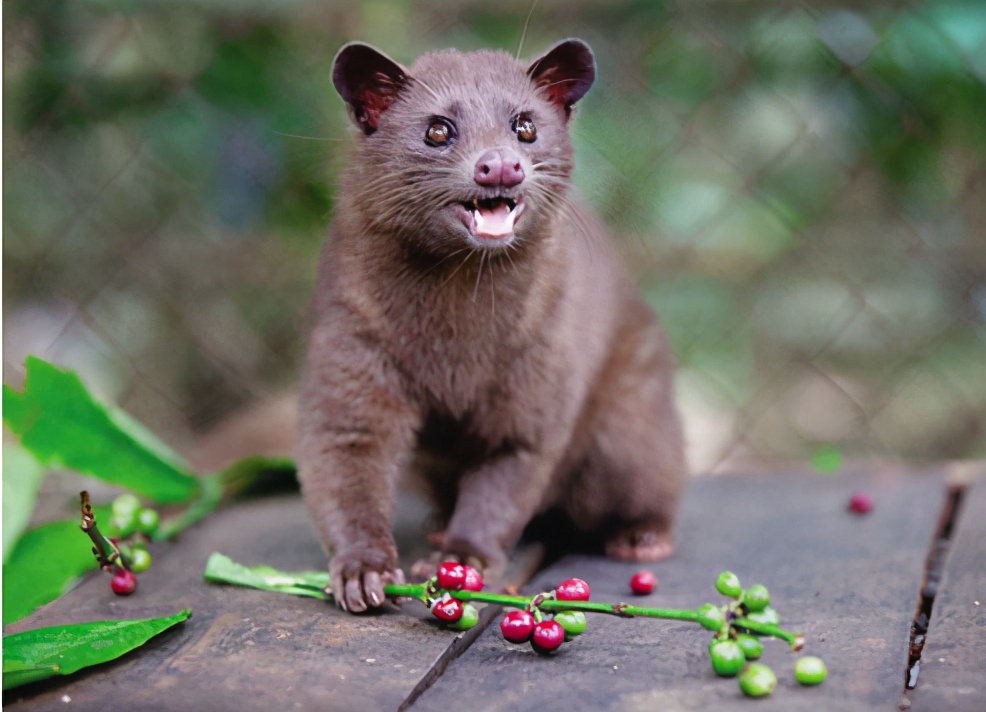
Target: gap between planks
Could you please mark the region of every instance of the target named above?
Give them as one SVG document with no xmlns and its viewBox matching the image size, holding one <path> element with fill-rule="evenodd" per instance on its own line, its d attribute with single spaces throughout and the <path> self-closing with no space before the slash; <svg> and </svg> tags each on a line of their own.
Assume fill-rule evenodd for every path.
<svg viewBox="0 0 986 712">
<path fill-rule="evenodd" d="M 927 556 L 922 583 L 919 592 L 916 611 L 912 622 L 908 653 L 908 663 L 905 671 L 903 694 L 899 708 L 902 712 L 910 708 L 909 694 L 918 684 L 922 654 L 929 631 L 933 606 L 950 546 L 953 533 L 961 516 L 961 507 L 967 484 L 950 484 L 947 489 L 938 525 Z"/>
<path fill-rule="evenodd" d="M 449 666 L 467 650 L 497 617 L 503 606 L 488 604 L 480 612 L 479 622 L 472 628 L 458 635 L 429 668 L 399 706 L 397 712 L 404 712 L 442 676 Z M 534 542 L 525 546 L 513 556 L 503 580 L 506 584 L 505 589 L 519 588 L 532 579 L 541 569 L 545 561 L 546 549 L 541 545 Z"/>
</svg>

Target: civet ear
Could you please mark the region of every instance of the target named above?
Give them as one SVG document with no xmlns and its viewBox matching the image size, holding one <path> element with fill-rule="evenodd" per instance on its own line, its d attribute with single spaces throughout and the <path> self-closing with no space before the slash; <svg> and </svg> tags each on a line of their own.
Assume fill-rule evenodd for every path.
<svg viewBox="0 0 986 712">
<path fill-rule="evenodd" d="M 587 44 L 577 39 L 568 39 L 554 46 L 544 55 L 532 63 L 527 73 L 548 99 L 563 110 L 566 116 L 570 116 L 572 107 L 589 89 L 594 82 L 596 71 L 593 53 Z"/>
<path fill-rule="evenodd" d="M 388 109 L 408 80 L 407 70 L 372 46 L 354 41 L 343 46 L 335 57 L 332 75 L 334 87 L 349 106 L 352 119 L 368 136 L 376 131 L 381 114 Z"/>
</svg>

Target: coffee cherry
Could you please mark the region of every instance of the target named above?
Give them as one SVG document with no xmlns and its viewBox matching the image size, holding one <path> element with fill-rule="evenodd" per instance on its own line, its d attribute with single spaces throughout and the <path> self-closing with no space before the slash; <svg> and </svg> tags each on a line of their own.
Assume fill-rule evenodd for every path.
<svg viewBox="0 0 986 712">
<path fill-rule="evenodd" d="M 462 586 L 462 590 L 477 592 L 482 590 L 484 585 L 483 575 L 474 567 L 467 565 L 463 565 L 465 572 L 465 577 Z"/>
<path fill-rule="evenodd" d="M 739 634 L 736 638 L 736 643 L 740 646 L 747 660 L 754 660 L 758 659 L 762 656 L 764 648 L 762 643 L 758 637 L 750 634 Z"/>
<path fill-rule="evenodd" d="M 124 569 L 118 569 L 111 580 L 111 588 L 115 594 L 122 596 L 131 594 L 137 589 L 137 577 L 131 571 Z"/>
<path fill-rule="evenodd" d="M 729 640 L 713 641 L 709 648 L 709 652 L 712 666 L 716 674 L 725 677 L 734 677 L 741 671 L 746 663 L 746 657 L 742 649 L 735 641 Z"/>
<path fill-rule="evenodd" d="M 463 606 L 462 602 L 450 596 L 446 596 L 435 601 L 432 605 L 431 609 L 434 616 L 440 620 L 449 623 L 457 622 L 463 615 Z"/>
<path fill-rule="evenodd" d="M 634 574 L 630 582 L 630 588 L 635 595 L 648 595 L 653 591 L 657 584 L 657 578 L 655 574 L 648 570 L 641 570 Z"/>
<path fill-rule="evenodd" d="M 848 511 L 859 514 L 864 514 L 869 512 L 873 508 L 874 503 L 871 497 L 866 494 L 861 492 L 857 492 L 851 497 L 847 506 Z"/>
<path fill-rule="evenodd" d="M 565 641 L 565 632 L 561 625 L 554 620 L 543 620 L 535 626 L 530 641 L 533 649 L 540 654 L 547 654 L 557 649 Z"/>
<path fill-rule="evenodd" d="M 772 669 L 761 663 L 749 663 L 739 677 L 739 684 L 742 691 L 747 695 L 753 697 L 761 697 L 770 694 L 775 688 L 777 684 L 777 678 Z"/>
<path fill-rule="evenodd" d="M 722 627 L 725 621 L 725 616 L 722 610 L 713 604 L 709 603 L 701 606 L 698 610 L 699 618 L 698 622 L 708 630 L 719 631 Z"/>
<path fill-rule="evenodd" d="M 153 535 L 156 531 L 160 522 L 160 516 L 157 510 L 149 508 L 142 508 L 137 512 L 136 519 L 136 529 L 140 532 L 149 535 Z"/>
<path fill-rule="evenodd" d="M 439 565 L 437 572 L 437 583 L 440 588 L 450 590 L 459 590 L 462 586 L 466 577 L 466 572 L 464 567 L 461 563 L 452 561 L 446 561 Z"/>
<path fill-rule="evenodd" d="M 141 507 L 140 499 L 134 494 L 127 492 L 116 497 L 111 504 L 111 512 L 114 517 L 125 517 L 136 514 Z"/>
<path fill-rule="evenodd" d="M 780 618 L 778 613 L 771 607 L 769 606 L 762 611 L 753 613 L 748 613 L 746 617 L 754 621 L 761 623 L 775 625 L 780 625 Z"/>
<path fill-rule="evenodd" d="M 467 603 L 463 605 L 462 615 L 458 620 L 450 625 L 451 628 L 462 631 L 470 629 L 477 625 L 479 618 L 479 611 L 472 605 Z"/>
<path fill-rule="evenodd" d="M 825 664 L 820 658 L 813 656 L 804 656 L 797 660 L 795 666 L 795 678 L 801 685 L 817 685 L 824 681 L 827 675 L 827 669 Z"/>
<path fill-rule="evenodd" d="M 534 617 L 531 613 L 525 610 L 515 610 L 507 612 L 501 619 L 500 624 L 501 633 L 508 642 L 519 644 L 529 642 L 536 624 Z"/>
<path fill-rule="evenodd" d="M 137 547 L 130 552 L 129 559 L 129 568 L 135 574 L 144 572 L 151 566 L 151 556 L 145 548 Z"/>
<path fill-rule="evenodd" d="M 756 584 L 746 589 L 743 594 L 742 601 L 748 612 L 757 613 L 765 610 L 770 605 L 770 595 L 766 587 L 760 584 Z"/>
<path fill-rule="evenodd" d="M 584 580 L 576 578 L 570 578 L 559 584 L 556 590 L 556 598 L 560 601 L 587 601 L 590 597 L 590 587 Z"/>
<path fill-rule="evenodd" d="M 569 641 L 581 634 L 585 631 L 587 624 L 585 614 L 580 611 L 562 611 L 554 614 L 554 620 L 563 628 L 565 635 L 565 640 Z"/>
<path fill-rule="evenodd" d="M 732 572 L 726 571 L 719 574 L 716 583 L 716 588 L 719 593 L 730 598 L 739 599 L 743 592 L 738 577 Z"/>
<path fill-rule="evenodd" d="M 109 529 L 115 536 L 117 540 L 126 538 L 133 534 L 137 527 L 137 514 L 135 510 L 127 513 L 114 514 L 110 517 L 109 524 Z"/>
</svg>

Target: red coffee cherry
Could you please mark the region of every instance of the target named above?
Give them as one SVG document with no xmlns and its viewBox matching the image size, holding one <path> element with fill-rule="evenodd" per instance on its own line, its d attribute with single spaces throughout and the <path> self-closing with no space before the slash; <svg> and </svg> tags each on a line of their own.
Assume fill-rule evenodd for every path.
<svg viewBox="0 0 986 712">
<path fill-rule="evenodd" d="M 508 642 L 519 644 L 524 643 L 531 639 L 532 634 L 536 624 L 533 615 L 529 612 L 525 610 L 516 610 L 507 612 L 501 619 L 500 624 L 501 633 Z"/>
<path fill-rule="evenodd" d="M 859 514 L 864 514 L 872 510 L 874 503 L 871 497 L 866 494 L 861 492 L 856 492 L 850 499 L 847 507 L 848 511 Z"/>
<path fill-rule="evenodd" d="M 462 602 L 449 596 L 436 600 L 433 604 L 431 609 L 434 616 L 440 620 L 451 623 L 458 621 L 463 615 L 463 606 Z"/>
<path fill-rule="evenodd" d="M 648 570 L 641 570 L 634 574 L 630 582 L 630 588 L 635 595 L 647 595 L 651 593 L 657 584 L 657 578 L 655 574 Z"/>
<path fill-rule="evenodd" d="M 464 582 L 466 577 L 466 572 L 464 567 L 461 563 L 452 561 L 446 561 L 439 565 L 437 572 L 437 583 L 439 587 L 448 590 L 459 590 Z"/>
<path fill-rule="evenodd" d="M 587 601 L 590 597 L 590 587 L 584 580 L 576 578 L 570 578 L 558 585 L 556 592 L 556 599 L 562 601 Z"/>
<path fill-rule="evenodd" d="M 565 632 L 562 626 L 554 620 L 543 620 L 535 626 L 530 640 L 532 648 L 540 654 L 548 654 L 560 647 L 565 638 Z"/>
<path fill-rule="evenodd" d="M 482 590 L 484 586 L 484 582 L 482 574 L 476 569 L 468 565 L 464 565 L 463 567 L 465 571 L 465 577 L 461 590 L 478 592 Z"/>
<path fill-rule="evenodd" d="M 111 580 L 111 588 L 115 594 L 122 596 L 131 594 L 137 589 L 137 577 L 131 571 L 124 569 L 118 569 Z"/>
</svg>

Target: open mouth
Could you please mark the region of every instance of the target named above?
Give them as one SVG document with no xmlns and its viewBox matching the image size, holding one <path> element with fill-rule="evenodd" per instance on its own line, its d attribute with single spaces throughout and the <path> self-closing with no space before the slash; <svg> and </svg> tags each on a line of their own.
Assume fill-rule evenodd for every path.
<svg viewBox="0 0 986 712">
<path fill-rule="evenodd" d="M 514 223 L 524 209 L 523 198 L 519 196 L 515 199 L 503 197 L 487 198 L 481 198 L 461 203 L 466 210 L 465 222 L 467 227 L 474 236 L 488 240 L 502 240 L 513 234 Z"/>
</svg>

